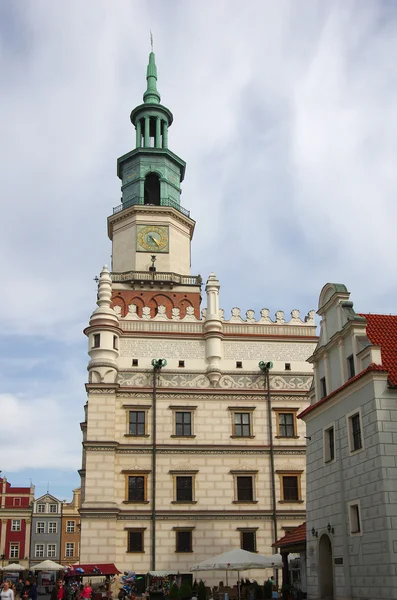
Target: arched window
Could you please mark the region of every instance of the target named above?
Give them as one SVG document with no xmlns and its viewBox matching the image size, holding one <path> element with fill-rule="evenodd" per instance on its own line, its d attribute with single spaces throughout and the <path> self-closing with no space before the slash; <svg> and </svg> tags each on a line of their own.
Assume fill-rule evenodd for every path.
<svg viewBox="0 0 397 600">
<path fill-rule="evenodd" d="M 145 177 L 144 190 L 144 205 L 153 205 L 160 206 L 160 181 L 158 175 L 154 173 L 150 173 Z"/>
</svg>

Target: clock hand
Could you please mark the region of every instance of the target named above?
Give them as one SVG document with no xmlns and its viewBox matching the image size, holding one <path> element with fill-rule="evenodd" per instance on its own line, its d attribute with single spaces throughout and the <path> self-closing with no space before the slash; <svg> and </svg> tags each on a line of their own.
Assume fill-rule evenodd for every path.
<svg viewBox="0 0 397 600">
<path fill-rule="evenodd" d="M 150 236 L 151 240 L 155 242 L 155 244 L 159 247 L 160 244 L 157 239 L 152 236 Z"/>
</svg>

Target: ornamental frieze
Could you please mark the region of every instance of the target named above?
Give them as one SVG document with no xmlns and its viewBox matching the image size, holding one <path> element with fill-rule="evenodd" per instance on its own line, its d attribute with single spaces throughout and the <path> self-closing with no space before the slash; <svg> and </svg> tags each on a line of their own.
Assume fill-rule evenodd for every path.
<svg viewBox="0 0 397 600">
<path fill-rule="evenodd" d="M 162 372 L 158 381 L 158 388 L 210 388 L 211 386 L 209 379 L 204 373 L 172 373 Z M 264 379 L 263 375 L 255 373 L 247 373 L 243 375 L 232 373 L 224 373 L 220 378 L 217 387 L 224 389 L 247 389 L 260 390 L 264 389 Z M 281 375 L 275 374 L 270 376 L 270 388 L 275 391 L 284 390 L 293 390 L 305 392 L 309 390 L 311 385 L 313 376 L 310 374 L 301 374 Z M 151 387 L 153 384 L 153 375 L 151 371 L 138 373 L 134 371 L 125 370 L 118 373 L 117 382 L 120 386 L 143 387 Z"/>
</svg>

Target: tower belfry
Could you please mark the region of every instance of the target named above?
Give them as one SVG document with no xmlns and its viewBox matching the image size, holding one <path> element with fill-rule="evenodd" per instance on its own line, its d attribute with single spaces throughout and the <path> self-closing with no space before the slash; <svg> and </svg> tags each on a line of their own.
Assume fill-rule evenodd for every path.
<svg viewBox="0 0 397 600">
<path fill-rule="evenodd" d="M 170 110 L 161 103 L 161 97 L 157 87 L 157 69 L 153 50 L 149 55 L 146 77 L 147 83 L 142 103 L 133 109 L 130 116 L 131 122 L 135 129 L 135 148 L 118 159 L 117 172 L 122 182 L 121 204 L 113 209 L 113 213 L 108 219 L 108 234 L 112 242 L 112 280 L 116 289 L 114 298 L 123 308 L 133 302 L 131 290 L 144 290 L 144 297 L 140 291 L 139 298 L 155 313 L 157 304 L 154 298 L 159 290 L 176 290 L 189 300 L 188 304 L 194 307 L 196 316 L 199 317 L 200 292 L 201 278 L 190 276 L 191 244 L 195 223 L 190 217 L 190 213 L 180 202 L 181 186 L 185 173 L 185 162 L 168 148 L 168 131 L 174 119 Z M 152 265 L 152 255 L 156 255 L 156 269 Z M 171 304 L 166 307 L 171 319 Z M 178 306 L 183 317 L 184 306 Z M 137 309 L 139 314 L 140 306 L 138 302 Z"/>
</svg>

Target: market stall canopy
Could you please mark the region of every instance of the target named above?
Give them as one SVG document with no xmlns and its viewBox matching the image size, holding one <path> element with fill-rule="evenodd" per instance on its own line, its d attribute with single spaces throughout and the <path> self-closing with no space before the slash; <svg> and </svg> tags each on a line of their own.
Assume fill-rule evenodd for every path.
<svg viewBox="0 0 397 600">
<path fill-rule="evenodd" d="M 259 569 L 281 567 L 282 565 L 282 559 L 281 555 L 277 554 L 269 556 L 265 556 L 239 549 L 235 549 L 205 560 L 191 567 L 190 571 L 230 570 L 239 571 L 250 569 Z"/>
<path fill-rule="evenodd" d="M 17 563 L 13 563 L 0 568 L 0 570 L 4 571 L 5 572 L 16 572 L 23 571 L 27 568 Z"/>
<path fill-rule="evenodd" d="M 46 560 L 31 567 L 31 570 L 35 571 L 39 570 L 40 571 L 55 571 L 64 570 L 65 567 L 51 560 Z"/>
<path fill-rule="evenodd" d="M 161 578 L 162 577 L 167 577 L 171 575 L 175 575 L 179 574 L 175 571 L 160 570 L 158 571 L 150 571 L 147 573 L 148 575 L 153 577 L 157 577 Z"/>
<path fill-rule="evenodd" d="M 78 563 L 72 565 L 74 569 L 81 569 L 84 571 L 84 575 L 92 576 L 93 575 L 113 575 L 120 574 L 120 572 L 117 568 L 113 563 L 109 563 L 103 564 L 104 563 L 82 564 L 76 564 Z M 97 573 L 99 569 L 100 573 Z"/>
</svg>

